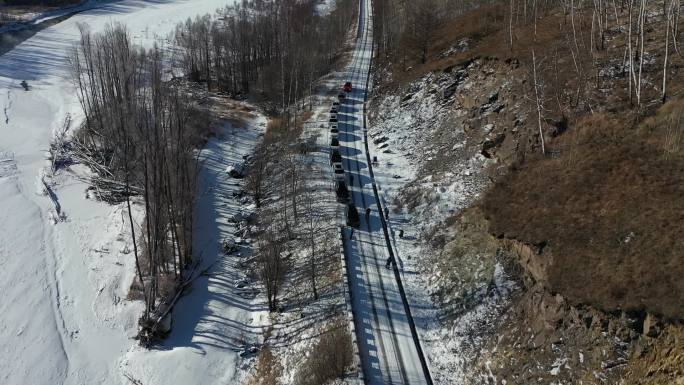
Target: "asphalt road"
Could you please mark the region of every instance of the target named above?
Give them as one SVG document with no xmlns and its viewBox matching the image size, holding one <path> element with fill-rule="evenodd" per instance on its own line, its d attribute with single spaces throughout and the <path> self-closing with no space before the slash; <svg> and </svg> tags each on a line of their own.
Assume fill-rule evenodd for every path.
<svg viewBox="0 0 684 385">
<path fill-rule="evenodd" d="M 360 228 L 354 230 L 350 240 L 348 230 L 345 246 L 354 319 L 364 375 L 366 384 L 432 384 L 425 365 L 421 360 L 421 351 L 411 324 L 409 309 L 400 291 L 400 284 L 394 268 L 386 268 L 386 261 L 391 256 L 386 239 L 386 227 L 379 205 L 371 169 L 369 165 L 364 131 L 365 119 L 364 103 L 367 91 L 366 87 L 373 51 L 371 0 L 360 0 L 359 33 L 347 78 L 354 85 L 339 113 L 340 129 L 340 149 L 352 198 L 361 218 Z M 365 215 L 367 207 L 371 209 L 370 216 Z"/>
</svg>

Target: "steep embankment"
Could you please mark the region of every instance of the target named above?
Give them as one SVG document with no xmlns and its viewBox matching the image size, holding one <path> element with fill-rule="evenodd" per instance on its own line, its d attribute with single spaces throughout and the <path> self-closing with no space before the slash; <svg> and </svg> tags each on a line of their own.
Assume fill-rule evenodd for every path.
<svg viewBox="0 0 684 385">
<path fill-rule="evenodd" d="M 598 27 L 594 18 L 601 10 L 586 6 L 571 10 L 545 6 L 536 17 L 515 13 L 513 18 L 506 6 L 494 4 L 444 22 L 429 48 L 426 64 L 402 54 L 381 63 L 377 70 L 372 133 L 381 168 L 387 172 L 386 200 L 393 202 L 395 236 L 405 259 L 408 281 L 417 298 L 423 298 L 426 319 L 441 319 L 425 323 L 423 334 L 438 382 L 481 383 L 494 380 L 520 384 L 532 381 L 577 382 L 681 383 L 684 286 L 681 281 L 684 250 L 678 235 L 681 231 L 684 119 L 682 57 L 672 53 L 672 34 L 666 23 L 682 22 L 660 9 L 644 9 L 644 51 L 637 50 L 637 20 L 629 33 L 629 8 L 615 8 Z M 662 103 L 663 70 L 666 76 L 666 104 Z M 665 41 L 669 48 L 665 64 Z M 628 57 L 630 40 L 633 60 Z"/>
</svg>

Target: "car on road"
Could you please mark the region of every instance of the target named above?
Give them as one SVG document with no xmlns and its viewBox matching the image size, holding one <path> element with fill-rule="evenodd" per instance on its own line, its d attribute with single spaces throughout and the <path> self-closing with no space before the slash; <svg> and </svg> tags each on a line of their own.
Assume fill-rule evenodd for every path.
<svg viewBox="0 0 684 385">
<path fill-rule="evenodd" d="M 351 82 L 346 82 L 343 87 L 343 91 L 347 93 L 351 92 L 353 88 Z"/>
<path fill-rule="evenodd" d="M 343 92 L 340 92 L 338 95 L 338 99 L 340 102 L 341 103 L 345 100 L 346 96 L 347 95 Z"/>
<path fill-rule="evenodd" d="M 331 128 L 330 133 L 332 138 L 338 138 L 339 132 L 340 131 L 336 128 Z"/>
<path fill-rule="evenodd" d="M 339 151 L 339 142 L 338 138 L 332 138 L 331 141 L 330 146 L 333 152 L 334 151 L 336 150 Z"/>
<path fill-rule="evenodd" d="M 341 163 L 336 162 L 334 163 L 333 164 L 333 168 L 335 176 L 335 179 L 339 181 L 344 181 L 344 169 Z"/>
<path fill-rule="evenodd" d="M 332 108 L 333 108 L 338 111 L 340 110 L 340 103 L 338 101 L 334 101 L 332 104 Z"/>
<path fill-rule="evenodd" d="M 331 153 L 331 164 L 336 163 L 340 163 L 342 162 L 342 158 L 340 152 L 337 150 L 333 150 Z"/>
<path fill-rule="evenodd" d="M 355 228 L 359 228 L 360 224 L 360 218 L 357 210 L 353 203 L 348 203 L 346 207 L 345 213 L 346 215 L 346 221 L 347 225 Z"/>
<path fill-rule="evenodd" d="M 331 117 L 329 120 L 329 124 L 338 124 L 338 120 L 337 117 Z"/>
<path fill-rule="evenodd" d="M 334 111 L 331 109 L 329 113 L 330 120 L 331 119 L 336 119 L 336 120 L 338 119 L 338 115 L 336 111 Z"/>
<path fill-rule="evenodd" d="M 337 197 L 337 201 L 340 203 L 349 203 L 350 198 L 350 194 L 346 184 L 345 181 L 341 180 L 343 181 L 336 181 L 335 184 L 335 188 Z"/>
</svg>

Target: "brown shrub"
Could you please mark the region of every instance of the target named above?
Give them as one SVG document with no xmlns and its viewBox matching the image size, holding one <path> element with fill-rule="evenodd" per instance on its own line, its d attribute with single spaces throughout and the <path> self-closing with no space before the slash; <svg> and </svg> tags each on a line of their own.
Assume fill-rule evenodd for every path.
<svg viewBox="0 0 684 385">
<path fill-rule="evenodd" d="M 484 198 L 483 208 L 490 222 L 490 231 L 499 236 L 514 238 L 538 247 L 541 258 L 550 258 L 547 284 L 552 291 L 561 293 L 575 303 L 588 303 L 606 310 L 646 310 L 673 318 L 684 318 L 684 242 L 680 235 L 684 230 L 684 158 L 681 150 L 664 152 L 667 128 L 662 122 L 672 121 L 682 102 L 677 100 L 662 108 L 657 115 L 635 128 L 629 128 L 628 117 L 599 115 L 580 122 L 550 147 L 558 149 L 558 158 L 537 158 L 517 167 L 507 176 L 493 186 Z"/>
<path fill-rule="evenodd" d="M 267 126 L 267 130 L 270 131 L 278 131 L 283 126 L 283 122 L 281 118 L 273 118 L 271 119 L 270 119 Z"/>
<path fill-rule="evenodd" d="M 268 345 L 265 345 L 259 354 L 256 371 L 247 381 L 247 385 L 278 385 L 278 379 L 282 373 L 282 366 L 275 356 Z"/>
<path fill-rule="evenodd" d="M 336 324 L 329 330 L 322 335 L 314 347 L 298 372 L 295 381 L 296 385 L 324 385 L 337 378 L 343 378 L 346 374 L 348 369 L 352 363 L 353 354 L 352 341 L 351 336 L 345 324 L 340 322 Z"/>
</svg>

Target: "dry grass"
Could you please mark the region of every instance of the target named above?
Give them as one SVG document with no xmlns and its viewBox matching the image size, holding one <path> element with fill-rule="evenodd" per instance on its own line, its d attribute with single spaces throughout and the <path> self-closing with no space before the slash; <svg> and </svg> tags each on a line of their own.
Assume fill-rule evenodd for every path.
<svg viewBox="0 0 684 385">
<path fill-rule="evenodd" d="M 295 381 L 296 385 L 323 385 L 329 383 L 338 378 L 344 378 L 352 362 L 353 354 L 351 336 L 345 324 L 341 322 L 333 324 L 333 327 L 322 335 L 305 361 L 299 369 Z"/>
<path fill-rule="evenodd" d="M 550 9 L 541 14 L 536 24 L 520 22 L 513 28 L 513 43 L 511 47 L 508 26 L 508 7 L 500 3 L 474 10 L 445 24 L 430 50 L 427 64 L 406 63 L 403 70 L 395 65 L 392 81 L 384 86 L 402 86 L 428 73 L 448 69 L 479 57 L 490 57 L 519 66 L 508 74 L 517 94 L 515 100 L 502 93 L 502 100 L 508 106 L 519 104 L 518 111 L 536 121 L 536 108 L 525 111 L 534 97 L 532 82 L 532 53 L 534 49 L 543 104 L 542 123 L 551 157 L 541 158 L 536 125 L 527 124 L 518 134 L 521 156 L 508 157 L 504 150 L 495 153 L 499 159 L 519 159 L 510 174 L 494 186 L 484 199 L 483 209 L 491 221 L 491 230 L 499 235 L 518 239 L 543 249 L 543 258 L 551 258 L 548 287 L 578 303 L 589 303 L 604 309 L 647 310 L 673 318 L 684 317 L 684 281 L 678 278 L 684 273 L 684 244 L 677 236 L 684 228 L 684 186 L 683 122 L 684 60 L 676 55 L 670 56 L 669 87 L 670 102 L 658 110 L 664 47 L 664 33 L 659 15 L 650 18 L 646 47 L 651 62 L 644 67 L 643 106 L 635 109 L 628 93 L 628 78 L 620 72 L 626 34 L 617 30 L 612 14 L 603 48 L 590 44 L 591 11 L 575 14 L 575 24 L 579 32 L 576 46 L 569 18 L 558 9 Z M 424 197 L 407 189 L 406 204 L 409 209 L 418 205 Z M 552 139 L 553 123 L 566 120 L 568 131 Z M 449 50 L 463 41 L 467 42 L 467 50 Z M 626 12 L 619 14 L 622 25 L 626 19 Z M 508 122 L 501 120 L 496 127 L 506 127 Z"/>
<path fill-rule="evenodd" d="M 256 367 L 256 372 L 247 380 L 246 385 L 278 385 L 278 378 L 281 376 L 283 368 L 277 358 L 273 353 L 268 345 L 265 344 L 258 357 Z"/>
<path fill-rule="evenodd" d="M 624 384 L 633 385 L 653 385 L 668 384 L 679 385 L 684 384 L 684 373 L 681 372 L 684 367 L 684 325 L 670 325 L 666 327 L 662 335 L 656 339 L 651 339 L 644 341 L 643 346 L 635 350 L 629 365 L 626 369 L 625 377 L 628 379 Z"/>
<path fill-rule="evenodd" d="M 267 131 L 271 132 L 278 131 L 283 127 L 283 122 L 282 118 L 273 118 L 269 120 L 267 127 Z"/>
<path fill-rule="evenodd" d="M 514 168 L 509 177 L 497 183 L 484 198 L 484 211 L 491 222 L 490 230 L 497 235 L 520 240 L 543 248 L 542 258 L 552 258 L 548 273 L 550 290 L 561 293 L 576 303 L 588 303 L 603 309 L 646 310 L 673 318 L 684 318 L 684 242 L 680 235 L 684 230 L 684 157 L 680 147 L 674 152 L 671 137 L 682 134 L 681 112 L 684 101 L 673 101 L 660 109 L 655 116 L 632 128 L 629 117 L 603 114 L 587 118 L 573 126 L 574 134 L 561 137 L 554 145 L 560 151 L 556 159 L 537 158 Z M 666 123 L 679 122 L 678 128 Z"/>
<path fill-rule="evenodd" d="M 486 57 L 518 62 L 525 74 L 511 74 L 511 78 L 523 76 L 531 79 L 532 61 L 532 51 L 535 51 L 540 81 L 546 89 L 546 114 L 558 116 L 572 114 L 568 109 L 576 108 L 584 111 L 603 106 L 612 111 L 631 109 L 628 91 L 628 78 L 622 71 L 622 61 L 626 42 L 625 23 L 628 18 L 627 10 L 619 11 L 620 29 L 616 26 L 614 16 L 610 16 L 604 44 L 598 43 L 598 32 L 594 38 L 594 49 L 591 43 L 592 14 L 589 6 L 575 15 L 575 28 L 577 33 L 573 34 L 570 17 L 559 8 L 541 9 L 535 26 L 532 16 L 527 22 L 520 17 L 514 20 L 512 31 L 513 44 L 509 29 L 510 13 L 508 1 L 480 7 L 444 23 L 430 48 L 427 62 L 421 65 L 415 58 L 393 67 L 392 79 L 385 86 L 402 86 L 431 72 L 439 71 L 463 64 L 479 57 Z M 645 50 L 653 61 L 644 67 L 644 79 L 652 85 L 643 88 L 642 97 L 646 105 L 659 98 L 665 40 L 664 22 L 658 8 L 654 5 L 655 16 L 649 21 Z M 674 53 L 670 42 L 670 69 L 668 84 L 668 95 L 675 97 L 684 93 L 684 78 L 681 70 L 684 66 L 684 58 Z M 446 55 L 451 48 L 458 48 L 459 42 L 466 42 L 467 50 L 457 49 Z M 400 47 L 397 52 L 405 52 L 408 47 Z M 610 89 L 610 93 L 603 93 L 600 89 Z M 684 18 L 680 22 L 680 29 L 684 27 Z M 530 93 L 529 88 L 520 91 Z"/>
</svg>

